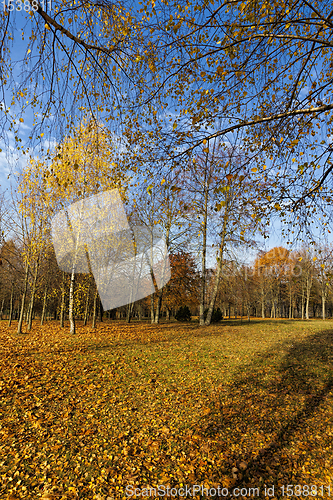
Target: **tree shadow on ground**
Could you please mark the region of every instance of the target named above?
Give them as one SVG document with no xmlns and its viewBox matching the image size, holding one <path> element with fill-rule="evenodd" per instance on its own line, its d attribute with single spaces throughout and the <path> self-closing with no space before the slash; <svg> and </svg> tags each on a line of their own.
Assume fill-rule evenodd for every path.
<svg viewBox="0 0 333 500">
<path fill-rule="evenodd" d="M 295 484 L 329 484 L 324 473 L 332 475 L 332 421 L 331 416 L 333 396 L 333 330 L 328 330 L 317 333 L 306 339 L 298 342 L 294 340 L 281 342 L 278 353 L 276 346 L 240 369 L 236 375 L 232 384 L 226 387 L 219 387 L 211 404 L 210 412 L 199 424 L 199 433 L 212 448 L 224 455 L 229 473 L 234 469 L 234 485 L 259 486 L 265 483 L 278 485 Z"/>
</svg>

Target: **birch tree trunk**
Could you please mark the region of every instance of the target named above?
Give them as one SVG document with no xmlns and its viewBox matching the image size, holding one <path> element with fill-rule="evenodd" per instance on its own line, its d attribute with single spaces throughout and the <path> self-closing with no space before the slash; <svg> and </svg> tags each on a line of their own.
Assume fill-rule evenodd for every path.
<svg viewBox="0 0 333 500">
<path fill-rule="evenodd" d="M 261 315 L 262 319 L 265 319 L 265 295 L 264 288 L 262 285 L 261 290 Z"/>
<path fill-rule="evenodd" d="M 328 292 L 328 288 L 324 274 L 321 271 L 321 288 L 322 308 L 322 319 L 325 320 L 326 318 L 326 303 Z"/>
<path fill-rule="evenodd" d="M 290 285 L 290 290 L 289 305 L 289 319 L 292 319 L 292 289 Z"/>
<path fill-rule="evenodd" d="M 60 319 L 60 327 L 63 328 L 64 326 L 64 320 L 65 302 L 65 272 L 63 272 L 62 275 L 62 281 L 61 296 L 61 300 Z"/>
<path fill-rule="evenodd" d="M 323 294 L 322 297 L 322 319 L 325 320 L 326 318 L 326 310 L 325 312 L 326 306 L 326 298 Z"/>
<path fill-rule="evenodd" d="M 87 291 L 85 307 L 84 320 L 83 325 L 86 326 L 88 317 L 88 309 L 89 301 L 90 285 L 90 281 L 89 283 L 88 289 Z"/>
<path fill-rule="evenodd" d="M 2 300 L 0 315 L 0 319 L 2 320 L 3 313 L 4 303 L 5 299 Z"/>
<path fill-rule="evenodd" d="M 205 178 L 205 189 L 203 222 L 202 223 L 203 227 L 202 228 L 202 246 L 201 267 L 202 271 L 201 276 L 200 303 L 199 308 L 199 325 L 202 326 L 205 324 L 204 312 L 205 308 L 205 298 L 206 276 L 206 263 L 207 241 L 207 230 L 208 208 L 208 183 Z"/>
<path fill-rule="evenodd" d="M 140 322 L 142 319 L 143 312 L 142 308 L 142 304 L 140 303 L 139 302 L 137 308 L 138 312 L 138 318 Z"/>
<path fill-rule="evenodd" d="M 41 327 L 43 324 L 45 315 L 46 307 L 46 301 L 47 295 L 48 285 L 46 285 L 44 294 L 43 305 L 42 313 L 41 318 Z"/>
<path fill-rule="evenodd" d="M 22 296 L 20 313 L 18 323 L 17 334 L 21 334 L 22 330 L 22 326 L 24 314 L 25 301 L 26 297 L 28 282 L 29 265 L 30 264 L 26 263 L 25 272 L 24 287 Z"/>
<path fill-rule="evenodd" d="M 34 304 L 35 295 L 37 279 L 39 264 L 39 259 L 37 259 L 35 266 L 32 289 L 31 294 L 30 302 L 28 312 L 28 321 L 27 330 L 30 331 L 32 326 L 32 320 Z"/>
<path fill-rule="evenodd" d="M 221 240 L 219 248 L 218 263 L 216 275 L 211 298 L 206 318 L 205 325 L 210 325 L 213 311 L 218 291 L 223 265 L 223 257 L 225 245 L 226 236 L 227 232 L 228 213 L 229 207 L 227 201 L 225 209 L 222 232 L 221 233 Z"/>
<path fill-rule="evenodd" d="M 96 324 L 97 308 L 97 297 L 98 293 L 97 289 L 94 296 L 93 309 L 92 327 L 92 329 L 96 328 Z"/>
<path fill-rule="evenodd" d="M 162 303 L 163 292 L 163 288 L 158 291 L 157 298 L 157 302 L 155 314 L 154 323 L 157 324 L 159 323 L 161 307 Z"/>
<path fill-rule="evenodd" d="M 11 325 L 12 318 L 13 312 L 13 303 L 14 287 L 12 282 L 11 294 L 10 301 L 10 307 L 9 316 L 8 327 L 12 326 Z"/>
<path fill-rule="evenodd" d="M 307 277 L 306 286 L 306 319 L 309 320 L 309 307 L 310 295 L 312 284 L 312 276 L 308 275 Z"/>
<path fill-rule="evenodd" d="M 70 330 L 70 334 L 75 334 L 76 330 L 75 326 L 74 307 L 74 293 L 75 273 L 75 264 L 73 264 L 73 266 L 71 276 L 69 294 L 69 314 Z"/>
<path fill-rule="evenodd" d="M 129 322 L 131 321 L 134 307 L 134 302 L 130 302 L 132 303 L 127 304 L 126 313 L 126 319 L 127 323 L 131 323 Z"/>
<path fill-rule="evenodd" d="M 99 299 L 99 318 L 100 322 L 103 322 L 103 317 L 104 311 L 102 303 L 100 299 L 100 296 Z M 133 304 L 132 308 L 133 310 L 134 302 Z"/>
<path fill-rule="evenodd" d="M 151 307 L 151 322 L 153 325 L 155 317 L 154 312 L 154 299 L 155 293 L 151 294 L 151 299 L 150 303 Z"/>
<path fill-rule="evenodd" d="M 304 310 L 305 294 L 305 290 L 303 284 L 302 285 L 302 289 L 301 306 L 301 319 L 304 320 Z"/>
</svg>

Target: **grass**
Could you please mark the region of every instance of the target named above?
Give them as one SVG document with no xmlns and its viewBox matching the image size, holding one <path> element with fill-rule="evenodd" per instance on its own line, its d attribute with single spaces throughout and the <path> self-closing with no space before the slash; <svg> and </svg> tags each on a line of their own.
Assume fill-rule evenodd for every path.
<svg viewBox="0 0 333 500">
<path fill-rule="evenodd" d="M 332 397 L 333 326 L 331 321 L 287 321 L 260 320 L 249 323 L 232 322 L 201 328 L 196 324 L 129 324 L 115 322 L 98 325 L 96 331 L 80 326 L 75 337 L 51 321 L 41 329 L 36 323 L 31 334 L 15 335 L 16 323 L 9 329 L 0 324 L 1 359 L 0 398 L 0 497 L 6 499 L 11 493 L 20 498 L 36 499 L 49 491 L 55 498 L 108 499 L 121 500 L 130 492 L 163 485 L 179 489 L 184 485 L 200 485 L 207 488 L 228 488 L 229 499 L 235 487 L 244 490 L 237 498 L 268 498 L 265 489 L 274 485 L 274 498 L 283 498 L 281 487 L 288 484 L 301 485 L 289 498 L 328 498 L 333 495 L 333 452 Z M 196 498 L 214 498 L 214 496 L 197 494 Z M 302 485 L 314 485 L 309 491 Z"/>
</svg>

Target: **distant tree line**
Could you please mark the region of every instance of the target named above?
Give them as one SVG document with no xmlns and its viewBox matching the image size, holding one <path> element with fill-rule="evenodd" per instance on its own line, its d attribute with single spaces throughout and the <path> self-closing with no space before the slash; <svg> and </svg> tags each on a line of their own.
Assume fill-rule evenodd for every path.
<svg viewBox="0 0 333 500">
<path fill-rule="evenodd" d="M 222 317 L 226 319 L 248 318 L 252 317 L 301 319 L 333 317 L 333 256 L 331 247 L 324 247 L 311 252 L 306 249 L 291 252 L 282 247 L 277 247 L 258 255 L 253 265 L 244 265 L 231 260 L 225 260 L 222 267 L 223 271 L 214 307 L 222 310 Z M 38 265 L 30 266 L 26 274 L 22 248 L 13 239 L 3 243 L 1 250 L 0 283 L 0 317 L 10 325 L 13 320 L 20 320 L 27 330 L 31 329 L 33 320 L 37 320 L 42 324 L 49 320 L 57 320 L 63 327 L 68 317 L 70 274 L 61 271 L 58 266 L 52 245 L 48 245 L 39 259 Z M 74 318 L 86 324 L 90 322 L 94 328 L 97 321 L 126 319 L 149 320 L 155 322 L 154 308 L 159 297 L 156 293 L 137 302 L 108 311 L 104 311 L 97 291 L 93 276 L 89 274 L 79 274 L 76 279 L 74 298 Z M 170 254 L 171 279 L 163 289 L 159 319 L 168 320 L 174 318 L 181 307 L 188 306 L 193 316 L 199 316 L 201 276 L 193 255 L 186 251 Z M 208 269 L 205 286 L 206 306 L 210 300 L 215 282 L 216 269 Z M 131 315 L 127 314 L 131 307 Z"/>
</svg>

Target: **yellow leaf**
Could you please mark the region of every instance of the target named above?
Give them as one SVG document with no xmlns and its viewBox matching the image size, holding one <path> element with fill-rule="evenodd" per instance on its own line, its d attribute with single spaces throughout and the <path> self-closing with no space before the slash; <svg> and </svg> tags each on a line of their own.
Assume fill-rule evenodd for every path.
<svg viewBox="0 0 333 500">
<path fill-rule="evenodd" d="M 161 184 L 162 186 L 165 182 L 165 179 L 162 179 Z"/>
<path fill-rule="evenodd" d="M 280 138 L 280 143 L 284 142 L 283 141 L 283 137 Z"/>
<path fill-rule="evenodd" d="M 313 261 L 316 261 L 317 259 L 317 257 L 313 257 Z"/>
<path fill-rule="evenodd" d="M 301 262 L 302 261 L 302 257 L 301 256 L 298 260 Z"/>
<path fill-rule="evenodd" d="M 258 169 L 255 167 L 251 169 L 251 173 L 252 171 L 253 173 L 257 172 Z"/>
<path fill-rule="evenodd" d="M 22 123 L 25 121 L 23 120 L 25 119 L 21 118 L 18 120 Z"/>
<path fill-rule="evenodd" d="M 44 133 L 41 133 L 40 136 L 43 137 L 44 135 Z"/>
</svg>

